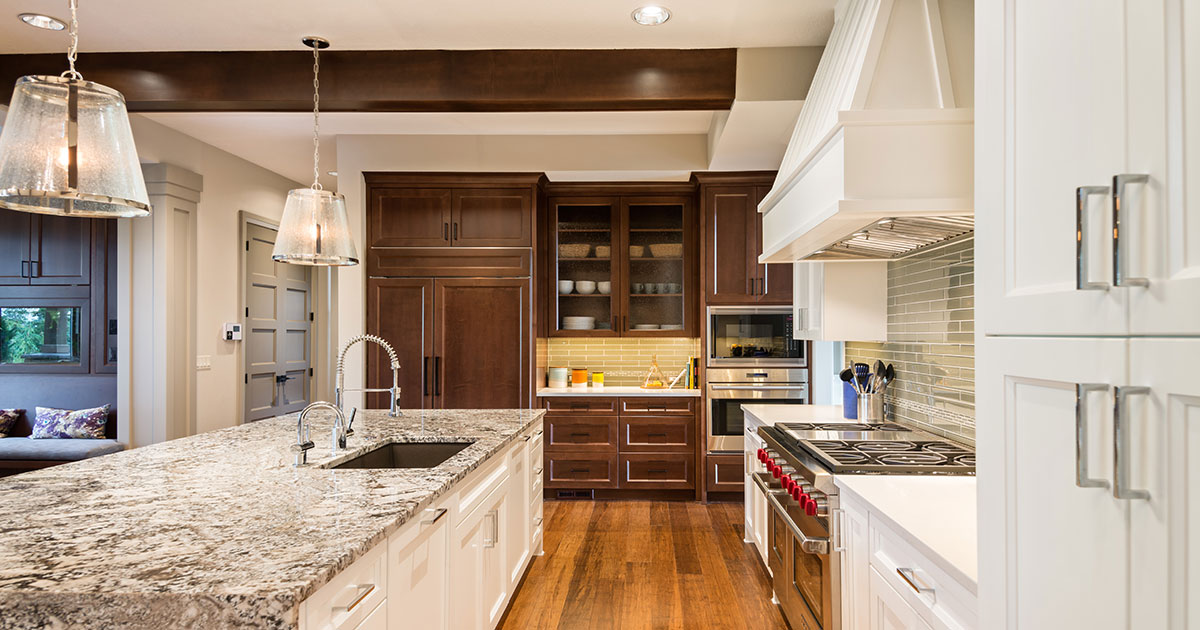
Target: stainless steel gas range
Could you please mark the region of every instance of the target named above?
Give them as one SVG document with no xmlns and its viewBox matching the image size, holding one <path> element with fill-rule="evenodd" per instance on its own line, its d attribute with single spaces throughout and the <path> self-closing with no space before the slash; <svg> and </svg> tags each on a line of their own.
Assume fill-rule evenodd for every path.
<svg viewBox="0 0 1200 630">
<path fill-rule="evenodd" d="M 927 475 L 974 475 L 975 457 L 971 449 L 930 434 L 892 423 L 833 423 L 782 423 L 757 429 L 763 445 L 756 454 L 758 464 L 752 477 L 756 486 L 766 497 L 768 505 L 767 557 L 776 599 L 792 627 L 813 630 L 841 630 L 841 576 L 842 524 L 835 475 L 884 474 Z"/>
</svg>

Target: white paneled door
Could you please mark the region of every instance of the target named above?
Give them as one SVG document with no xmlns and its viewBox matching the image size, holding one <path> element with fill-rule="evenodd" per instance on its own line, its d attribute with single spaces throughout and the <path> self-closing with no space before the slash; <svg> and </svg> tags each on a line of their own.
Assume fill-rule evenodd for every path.
<svg viewBox="0 0 1200 630">
<path fill-rule="evenodd" d="M 1127 339 L 987 338 L 978 346 L 977 393 L 980 410 L 989 410 L 977 428 L 980 564 L 980 582 L 980 622 L 982 628 L 1125 630 L 1129 629 L 1129 557 L 1130 501 L 1114 497 L 1113 386 L 1127 384 Z"/>
<path fill-rule="evenodd" d="M 1130 379 L 1119 414 L 1128 439 L 1121 463 L 1129 471 L 1121 492 L 1130 497 L 1131 527 L 1130 555 L 1132 580 L 1131 619 L 1138 620 L 1131 627 L 1162 628 L 1200 628 L 1200 550 L 1194 542 L 1200 539 L 1200 519 L 1195 517 L 1200 506 L 1200 383 L 1187 369 L 1190 359 L 1200 355 L 1200 340 L 1160 339 L 1132 339 L 1130 343 Z"/>
<path fill-rule="evenodd" d="M 277 230 L 248 221 L 245 225 L 245 305 L 243 331 L 243 349 L 245 365 L 244 392 L 245 422 L 299 411 L 310 402 L 311 300 L 311 267 L 279 263 L 271 259 Z"/>
<path fill-rule="evenodd" d="M 977 4 L 976 10 L 977 34 L 976 212 L 978 281 L 977 296 L 979 329 L 986 334 L 1120 335 L 1127 331 L 1127 290 L 1112 290 L 1111 221 L 1111 183 L 1114 175 L 1126 172 L 1126 11 L 1135 11 L 1122 0 L 1009 0 Z"/>
</svg>

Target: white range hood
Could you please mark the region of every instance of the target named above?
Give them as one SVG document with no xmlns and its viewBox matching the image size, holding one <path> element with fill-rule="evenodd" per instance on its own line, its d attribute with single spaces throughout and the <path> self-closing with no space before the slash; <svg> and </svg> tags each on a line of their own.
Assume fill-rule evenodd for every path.
<svg viewBox="0 0 1200 630">
<path fill-rule="evenodd" d="M 773 188 L 758 207 L 763 214 L 763 252 L 760 263 L 897 259 L 973 231 L 973 0 L 843 0 L 838 4 L 835 25 L 796 125 Z"/>
</svg>

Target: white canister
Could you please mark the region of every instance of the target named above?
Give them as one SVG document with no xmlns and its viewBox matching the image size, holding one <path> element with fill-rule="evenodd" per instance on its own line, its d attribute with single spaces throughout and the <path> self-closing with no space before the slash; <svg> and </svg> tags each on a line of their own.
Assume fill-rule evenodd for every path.
<svg viewBox="0 0 1200 630">
<path fill-rule="evenodd" d="M 549 373 L 548 384 L 549 388 L 566 388 L 568 385 L 569 369 L 565 367 L 550 367 L 548 373 Z"/>
</svg>

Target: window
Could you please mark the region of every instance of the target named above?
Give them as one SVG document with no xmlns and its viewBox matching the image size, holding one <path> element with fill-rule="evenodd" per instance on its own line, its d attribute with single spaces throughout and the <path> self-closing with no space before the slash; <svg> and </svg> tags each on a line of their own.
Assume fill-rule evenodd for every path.
<svg viewBox="0 0 1200 630">
<path fill-rule="evenodd" d="M 87 325 L 87 300 L 0 299 L 0 372 L 88 372 Z"/>
</svg>

